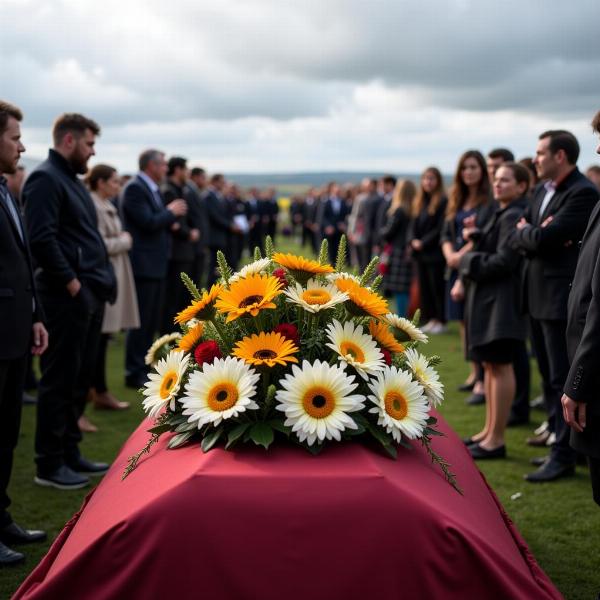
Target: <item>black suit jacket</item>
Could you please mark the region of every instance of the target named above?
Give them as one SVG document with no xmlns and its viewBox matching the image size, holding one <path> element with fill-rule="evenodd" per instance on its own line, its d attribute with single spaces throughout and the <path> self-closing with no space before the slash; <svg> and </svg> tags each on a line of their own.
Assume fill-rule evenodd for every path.
<svg viewBox="0 0 600 600">
<path fill-rule="evenodd" d="M 139 175 L 130 180 L 122 192 L 120 201 L 125 227 L 131 235 L 133 243 L 130 252 L 130 258 L 135 278 L 160 280 L 166 278 L 170 244 L 170 238 L 169 227 L 175 220 L 173 213 L 157 202 L 151 190 Z"/>
<path fill-rule="evenodd" d="M 587 425 L 582 434 L 572 432 L 571 443 L 578 451 L 600 458 L 600 266 L 600 204 L 598 204 L 591 216 L 588 228 L 584 236 L 568 302 L 567 346 L 570 365 L 570 369 L 564 388 L 565 393 L 574 400 L 587 403 L 588 407 Z"/>
<path fill-rule="evenodd" d="M 232 222 L 227 201 L 222 194 L 218 193 L 214 189 L 210 189 L 204 198 L 208 225 L 208 240 L 207 244 L 210 248 L 226 250 L 231 230 Z"/>
<path fill-rule="evenodd" d="M 41 320 L 40 304 L 35 295 L 32 264 L 27 241 L 25 226 L 21 220 L 16 202 L 10 198 L 19 219 L 25 240 L 21 239 L 14 221 L 4 200 L 0 197 L 0 339 L 5 340 L 0 346 L 0 360 L 11 360 L 23 357 L 29 351 L 33 322 Z"/>
<path fill-rule="evenodd" d="M 23 196 L 30 247 L 38 269 L 36 275 L 39 288 L 53 293 L 66 294 L 66 283 L 77 277 L 83 285 L 92 289 L 101 300 L 114 300 L 116 296 L 116 279 L 102 238 L 98 230 L 97 214 L 90 194 L 64 158 L 54 150 L 50 150 L 48 158 L 31 173 L 24 186 Z"/>
<path fill-rule="evenodd" d="M 345 225 L 350 212 L 348 205 L 341 199 L 339 199 L 339 210 L 337 213 L 334 211 L 332 199 L 328 197 L 325 201 L 323 205 L 321 217 L 321 227 L 323 235 L 325 235 L 325 228 L 331 226 L 336 230 L 331 237 L 341 236 L 342 230 L 341 225 Z"/>
<path fill-rule="evenodd" d="M 575 168 L 558 186 L 543 215 L 539 214 L 541 205 L 546 193 L 543 184 L 536 188 L 533 198 L 524 215 L 530 226 L 516 232 L 513 239 L 514 247 L 523 253 L 527 258 L 524 271 L 522 307 L 535 319 L 562 320 L 567 319 L 567 301 L 569 293 L 569 285 L 575 273 L 580 241 L 583 236 L 591 213 L 598 200 L 598 191 L 588 179 Z M 540 227 L 543 222 L 550 215 L 554 219 L 547 227 Z"/>
<path fill-rule="evenodd" d="M 198 221 L 197 212 L 199 208 L 195 198 L 192 198 L 192 193 L 190 189 L 185 186 L 181 187 L 169 180 L 162 188 L 162 193 L 165 206 L 175 199 L 184 199 L 188 207 L 188 212 L 184 216 L 177 217 L 176 222 L 180 224 L 178 229 L 170 232 L 171 237 L 170 256 L 170 260 L 180 262 L 193 262 L 196 253 L 194 242 L 190 241 L 190 233 L 193 228 L 200 229 L 197 222 Z"/>
</svg>

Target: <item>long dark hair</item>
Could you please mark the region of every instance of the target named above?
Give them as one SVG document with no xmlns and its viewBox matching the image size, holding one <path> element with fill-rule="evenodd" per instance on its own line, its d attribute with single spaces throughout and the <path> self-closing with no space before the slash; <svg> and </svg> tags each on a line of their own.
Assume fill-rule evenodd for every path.
<svg viewBox="0 0 600 600">
<path fill-rule="evenodd" d="M 427 167 L 421 175 L 421 181 L 424 176 L 429 173 L 435 177 L 436 181 L 436 188 L 431 192 L 427 211 L 429 215 L 434 215 L 440 204 L 445 192 L 442 174 L 438 168 L 434 166 Z M 415 201 L 413 205 L 413 217 L 417 217 L 423 209 L 425 202 L 425 192 L 421 183 L 420 183 Z"/>
<path fill-rule="evenodd" d="M 463 182 L 462 173 L 463 166 L 467 159 L 472 158 L 476 160 L 481 170 L 481 178 L 478 186 L 475 206 L 479 206 L 488 202 L 491 197 L 491 188 L 484 157 L 478 150 L 467 150 L 460 158 L 455 173 L 452 188 L 450 192 L 446 215 L 446 219 L 450 220 L 454 219 L 458 211 L 464 206 L 469 194 L 468 186 Z"/>
</svg>

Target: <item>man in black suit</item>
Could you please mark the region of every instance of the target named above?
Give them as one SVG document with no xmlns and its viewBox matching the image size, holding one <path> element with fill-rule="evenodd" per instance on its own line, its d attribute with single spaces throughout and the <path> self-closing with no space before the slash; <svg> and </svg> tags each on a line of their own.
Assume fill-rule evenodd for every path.
<svg viewBox="0 0 600 600">
<path fill-rule="evenodd" d="M 144 359 L 156 333 L 159 329 L 164 290 L 164 283 L 167 273 L 170 244 L 170 231 L 179 228 L 177 218 L 187 214 L 187 205 L 184 199 L 176 199 L 166 204 L 160 191 L 160 185 L 164 180 L 167 170 L 167 165 L 164 153 L 153 149 L 143 151 L 139 158 L 139 174 L 131 179 L 122 191 L 120 201 L 125 227 L 132 237 L 132 247 L 130 251 L 130 258 L 135 281 L 140 315 L 140 329 L 128 330 L 126 340 L 126 386 L 136 389 L 141 388 L 146 381 L 147 369 Z"/>
<path fill-rule="evenodd" d="M 579 143 L 569 131 L 555 130 L 540 134 L 536 151 L 535 164 L 539 177 L 546 182 L 536 188 L 532 201 L 517 226 L 514 244 L 527 256 L 524 285 L 525 305 L 531 318 L 532 339 L 549 404 L 548 410 L 556 438 L 549 457 L 535 472 L 525 475 L 529 482 L 551 481 L 574 473 L 576 454 L 569 445 L 569 429 L 564 420 L 561 403 L 562 392 L 569 369 L 565 334 L 567 323 L 567 302 L 570 283 L 575 272 L 579 242 L 582 238 L 591 213 L 598 200 L 598 191 L 577 169 L 576 164 L 579 154 Z"/>
<path fill-rule="evenodd" d="M 208 234 L 205 203 L 206 185 L 206 173 L 204 169 L 200 167 L 193 167 L 190 172 L 190 176 L 186 186 L 190 193 L 189 204 L 194 204 L 196 208 L 196 212 L 199 220 L 198 224 L 199 228 L 199 239 L 195 246 L 195 254 L 191 277 L 199 288 L 203 288 L 203 283 L 205 268 L 206 243 Z"/>
<path fill-rule="evenodd" d="M 181 279 L 182 272 L 194 277 L 193 270 L 196 253 L 196 245 L 200 238 L 200 218 L 199 213 L 200 207 L 187 184 L 188 178 L 187 160 L 182 157 L 171 157 L 168 162 L 167 180 L 161 189 L 166 206 L 176 199 L 183 199 L 186 203 L 188 210 L 185 215 L 179 216 L 171 228 L 171 241 L 168 268 L 165 284 L 165 299 L 163 304 L 160 331 L 162 335 L 173 332 L 174 327 L 173 322 L 175 315 L 185 308 L 190 302 L 190 296 Z"/>
<path fill-rule="evenodd" d="M 23 189 L 26 217 L 32 253 L 38 265 L 36 281 L 49 333 L 50 343 L 40 362 L 42 374 L 39 386 L 35 444 L 37 469 L 36 484 L 61 489 L 76 489 L 90 484 L 87 475 L 102 475 L 110 465 L 86 460 L 81 456 L 78 445 L 82 438 L 77 422 L 84 409 L 86 396 L 90 387 L 100 336 L 105 303 L 114 300 L 116 292 L 116 280 L 104 243 L 98 229 L 96 212 L 91 196 L 77 175 L 87 172 L 87 162 L 94 154 L 95 139 L 101 130 L 94 121 L 79 114 L 63 114 L 55 122 L 53 129 L 53 146 L 47 159 L 32 172 Z"/>
<path fill-rule="evenodd" d="M 340 189 L 338 183 L 330 183 L 328 187 L 326 198 L 322 208 L 321 219 L 321 229 L 323 237 L 328 240 L 329 263 L 334 264 L 337 256 L 338 248 L 341 237 L 346 231 L 347 225 L 347 220 L 350 212 L 350 208 L 341 198 L 339 193 Z"/>
<path fill-rule="evenodd" d="M 22 553 L 14 551 L 5 544 L 31 542 L 45 539 L 46 535 L 43 531 L 24 530 L 15 523 L 7 510 L 11 501 L 6 493 L 12 469 L 14 449 L 18 441 L 21 416 L 22 398 L 28 361 L 28 353 L 40 355 L 47 349 L 48 336 L 41 319 L 40 305 L 35 293 L 32 265 L 25 229 L 15 201 L 9 192 L 4 174 L 12 174 L 16 172 L 20 154 L 26 150 L 21 142 L 20 122 L 23 116 L 18 108 L 4 101 L 0 101 L 0 330 L 0 338 L 6 342 L 0 345 L 0 440 L 0 566 L 21 563 L 25 558 Z"/>
<path fill-rule="evenodd" d="M 583 240 L 568 302 L 567 347 L 571 366 L 566 380 L 562 402 L 564 419 L 571 428 L 571 444 L 573 448 L 588 456 L 594 501 L 600 506 L 600 304 L 600 202 L 593 211 Z M 595 116 L 592 122 L 593 129 L 600 135 L 600 110 Z M 596 151 L 600 155 L 600 144 Z"/>
<path fill-rule="evenodd" d="M 262 221 L 264 210 L 264 203 L 261 201 L 259 191 L 255 188 L 251 188 L 249 192 L 247 204 L 248 219 L 249 223 L 248 242 L 249 249 L 251 260 L 254 256 L 254 251 L 257 246 L 262 251 L 264 247 L 264 234 Z"/>
</svg>

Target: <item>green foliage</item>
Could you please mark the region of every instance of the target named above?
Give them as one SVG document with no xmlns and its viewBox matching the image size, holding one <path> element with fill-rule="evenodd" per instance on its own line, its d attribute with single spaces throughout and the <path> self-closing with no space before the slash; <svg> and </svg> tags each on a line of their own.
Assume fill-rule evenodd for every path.
<svg viewBox="0 0 600 600">
<path fill-rule="evenodd" d="M 196 285 L 192 280 L 187 273 L 183 272 L 180 275 L 180 276 L 185 286 L 190 293 L 193 299 L 198 299 L 202 296 Z"/>
<path fill-rule="evenodd" d="M 325 237 L 322 241 L 320 249 L 318 258 L 318 262 L 322 265 L 324 265 L 328 263 L 328 241 Z"/>
<path fill-rule="evenodd" d="M 267 449 L 268 449 L 274 439 L 274 433 L 272 427 L 268 423 L 262 422 L 258 422 L 252 426 L 249 432 L 250 438 L 256 445 L 260 445 Z"/>
<path fill-rule="evenodd" d="M 221 436 L 224 432 L 223 426 L 219 426 L 205 434 L 202 440 L 201 444 L 201 448 L 203 452 L 207 452 L 214 447 L 219 440 Z"/>
<path fill-rule="evenodd" d="M 224 254 L 221 250 L 217 250 L 217 258 L 218 270 L 222 278 L 226 281 L 227 283 L 233 274 L 232 270 L 228 264 Z"/>
<path fill-rule="evenodd" d="M 272 257 L 275 252 L 273 241 L 271 237 L 272 236 L 267 235 L 264 242 L 265 256 L 270 259 L 272 259 Z"/>
<path fill-rule="evenodd" d="M 260 260 L 262 258 L 260 249 L 257 245 L 254 249 L 254 251 L 253 260 L 256 261 Z"/>
<path fill-rule="evenodd" d="M 335 265 L 335 269 L 337 272 L 341 272 L 345 270 L 347 259 L 347 239 L 345 235 L 342 235 L 340 239 Z"/>
<path fill-rule="evenodd" d="M 382 275 L 378 274 L 380 275 L 377 275 L 373 281 L 373 282 L 370 287 L 371 287 L 372 291 L 377 292 L 378 292 L 379 289 L 384 280 Z"/>
<path fill-rule="evenodd" d="M 363 274 L 360 279 L 360 286 L 368 286 L 370 282 L 375 278 L 377 266 L 379 262 L 379 257 L 375 255 L 368 264 Z"/>
</svg>

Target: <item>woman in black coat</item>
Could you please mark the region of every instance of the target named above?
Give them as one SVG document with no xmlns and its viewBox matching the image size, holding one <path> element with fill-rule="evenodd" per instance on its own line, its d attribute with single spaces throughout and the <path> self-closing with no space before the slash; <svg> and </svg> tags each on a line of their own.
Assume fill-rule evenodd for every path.
<svg viewBox="0 0 600 600">
<path fill-rule="evenodd" d="M 465 231 L 465 237 L 472 241 L 474 248 L 460 259 L 459 273 L 466 286 L 465 309 L 466 337 L 470 355 L 475 360 L 483 364 L 486 402 L 486 421 L 482 431 L 470 438 L 469 451 L 474 458 L 503 458 L 506 454 L 504 435 L 511 405 L 515 392 L 515 381 L 513 363 L 515 351 L 525 338 L 526 327 L 525 318 L 519 311 L 521 255 L 510 247 L 510 239 L 514 233 L 515 227 L 527 205 L 526 195 L 529 185 L 529 174 L 524 166 L 514 163 L 505 163 L 497 170 L 493 186 L 494 196 L 499 205 L 493 217 L 481 230 L 474 228 Z"/>
<path fill-rule="evenodd" d="M 409 304 L 410 289 L 412 278 L 412 264 L 408 250 L 409 229 L 411 222 L 412 204 L 417 192 L 416 187 L 410 180 L 401 180 L 396 183 L 391 203 L 386 215 L 386 223 L 381 229 L 381 238 L 384 242 L 384 249 L 382 253 L 382 258 L 384 273 L 384 288 L 387 293 L 395 297 L 398 316 L 407 316 Z"/>
</svg>

